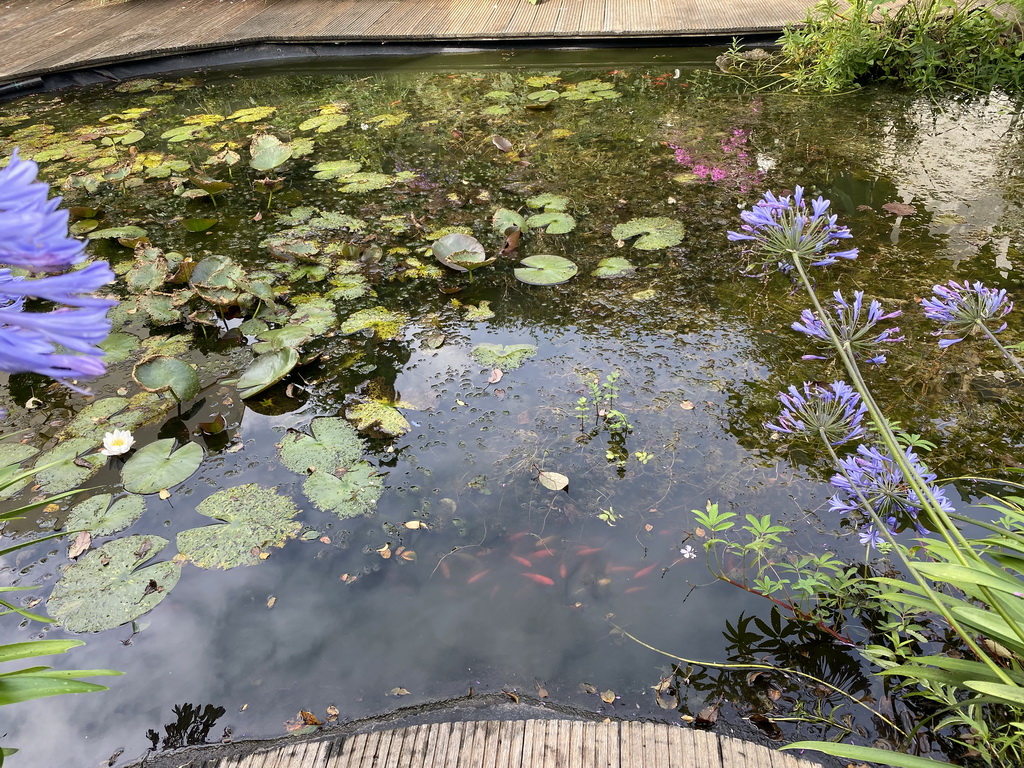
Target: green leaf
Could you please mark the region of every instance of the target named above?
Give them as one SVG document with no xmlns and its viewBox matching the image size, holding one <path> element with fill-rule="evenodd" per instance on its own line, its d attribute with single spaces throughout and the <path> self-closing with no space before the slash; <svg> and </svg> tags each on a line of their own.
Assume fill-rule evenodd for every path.
<svg viewBox="0 0 1024 768">
<path fill-rule="evenodd" d="M 190 232 L 197 233 L 206 231 L 210 229 L 218 223 L 217 219 L 201 218 L 189 218 L 182 220 L 182 225 Z"/>
<path fill-rule="evenodd" d="M 295 367 L 299 360 L 298 350 L 288 348 L 260 355 L 256 358 L 239 378 L 236 383 L 240 397 L 245 398 L 250 397 L 263 391 L 280 381 Z"/>
<path fill-rule="evenodd" d="M 249 123 L 263 120 L 270 116 L 276 112 L 277 107 L 254 107 L 248 108 L 240 109 L 225 118 L 240 123 Z"/>
<path fill-rule="evenodd" d="M 114 628 L 138 618 L 161 602 L 176 584 L 180 575 L 180 568 L 172 562 L 161 562 L 143 568 L 139 567 L 154 557 L 168 544 L 167 540 L 157 536 L 131 536 L 112 541 L 89 553 L 66 569 L 56 584 L 47 602 L 48 613 L 71 632 L 96 632 Z"/>
<path fill-rule="evenodd" d="M 432 253 L 439 262 L 448 267 L 456 270 L 466 272 L 474 267 L 466 265 L 482 264 L 486 262 L 486 254 L 483 245 L 473 237 L 458 233 L 452 233 L 437 239 L 431 245 Z"/>
<path fill-rule="evenodd" d="M 970 689 L 995 698 L 1001 703 L 1011 707 L 1024 705 L 1024 688 L 995 682 L 974 680 L 966 680 L 965 685 Z"/>
<path fill-rule="evenodd" d="M 554 211 L 563 212 L 567 210 L 570 200 L 564 196 L 548 193 L 543 193 L 528 199 L 526 203 L 528 207 L 535 209 L 542 209 L 549 212 Z"/>
<path fill-rule="evenodd" d="M 385 174 L 368 172 L 354 173 L 340 179 L 343 183 L 340 191 L 346 193 L 362 193 L 385 188 L 392 185 L 395 181 L 394 177 Z"/>
<path fill-rule="evenodd" d="M 331 303 L 325 299 L 317 298 L 300 301 L 297 297 L 296 301 L 297 307 L 289 319 L 289 324 L 300 325 L 309 328 L 312 334 L 321 335 L 337 325 L 338 320 L 336 311 Z"/>
<path fill-rule="evenodd" d="M 127 360 L 138 347 L 140 343 L 139 338 L 132 334 L 121 332 L 116 332 L 110 334 L 105 340 L 98 345 L 104 352 L 104 360 L 107 365 Z"/>
<path fill-rule="evenodd" d="M 467 304 L 463 306 L 465 319 L 472 322 L 489 320 L 495 317 L 495 313 L 490 308 L 490 301 L 486 300 L 481 300 L 478 306 Z"/>
<path fill-rule="evenodd" d="M 318 471 L 311 474 L 304 483 L 303 490 L 306 495 L 319 509 L 331 512 L 343 519 L 373 512 L 383 489 L 382 479 L 375 474 L 373 469 L 367 462 L 358 462 L 355 466 L 339 476 L 330 473 Z"/>
<path fill-rule="evenodd" d="M 149 358 L 139 363 L 134 367 L 132 375 L 134 380 L 148 392 L 157 392 L 170 391 L 179 402 L 191 401 L 200 391 L 200 384 L 195 368 L 173 357 L 159 356 Z"/>
<path fill-rule="evenodd" d="M 556 210 L 531 215 L 526 221 L 527 225 L 532 228 L 544 229 L 547 234 L 564 234 L 572 231 L 577 226 L 574 217 Z"/>
<path fill-rule="evenodd" d="M 529 228 L 524 217 L 520 214 L 507 208 L 498 208 L 492 216 L 492 228 L 499 234 L 504 235 L 511 228 L 517 228 L 526 233 Z"/>
<path fill-rule="evenodd" d="M 636 269 L 633 264 L 623 257 L 607 257 L 598 262 L 597 266 L 591 273 L 592 276 L 605 279 L 622 277 L 631 275 L 635 273 Z"/>
<path fill-rule="evenodd" d="M 38 672 L 23 674 L 17 671 L 0 678 L 0 706 L 56 695 L 93 692 L 108 690 L 106 686 L 66 678 L 68 675 L 83 676 L 102 674 L 122 674 L 117 672 L 98 670 L 64 670 L 49 674 Z"/>
<path fill-rule="evenodd" d="M 291 348 L 298 349 L 313 335 L 312 329 L 305 325 L 289 324 L 277 329 L 261 331 L 257 336 L 260 340 L 251 347 L 259 355 Z"/>
<path fill-rule="evenodd" d="M 34 640 L 4 645 L 0 645 L 0 663 L 64 653 L 73 648 L 85 645 L 84 641 L 78 640 Z"/>
<path fill-rule="evenodd" d="M 89 240 L 102 239 L 112 239 L 133 241 L 145 238 L 147 234 L 147 231 L 137 226 L 123 226 L 91 231 L 88 235 Z"/>
<path fill-rule="evenodd" d="M 344 320 L 340 327 L 340 332 L 344 335 L 349 335 L 364 330 L 373 330 L 376 335 L 385 340 L 397 338 L 402 334 L 408 319 L 405 314 L 398 312 L 392 312 L 381 306 L 356 312 Z"/>
<path fill-rule="evenodd" d="M 528 257 L 520 262 L 521 266 L 514 269 L 514 275 L 520 281 L 528 284 L 546 286 L 560 284 L 568 281 L 578 273 L 578 267 L 572 261 L 556 255 L 541 254 Z"/>
<path fill-rule="evenodd" d="M 949 763 L 871 747 L 864 747 L 830 742 L 808 741 L 801 741 L 779 747 L 784 750 L 799 750 L 810 749 L 843 758 L 876 762 L 896 768 L 935 768 L 940 765 L 949 768 Z"/>
<path fill-rule="evenodd" d="M 132 493 L 143 494 L 155 493 L 163 489 L 168 489 L 185 481 L 199 468 L 203 458 L 203 449 L 196 443 L 190 442 L 177 450 L 173 450 L 176 442 L 172 437 L 156 441 L 145 446 L 128 459 L 122 470 L 122 479 L 126 490 Z"/>
<path fill-rule="evenodd" d="M 482 343 L 473 348 L 471 352 L 472 357 L 484 367 L 501 369 L 506 372 L 520 368 L 526 360 L 534 356 L 537 352 L 537 347 L 529 344 L 516 344 L 504 346 L 490 343 Z"/>
<path fill-rule="evenodd" d="M 617 240 L 624 240 L 641 235 L 634 243 L 634 248 L 641 250 L 653 250 L 671 247 L 677 245 L 682 242 L 685 234 L 685 228 L 683 223 L 664 217 L 638 218 L 614 227 L 611 234 Z"/>
<path fill-rule="evenodd" d="M 375 401 L 360 403 L 347 408 L 346 417 L 355 423 L 357 428 L 362 431 L 380 432 L 390 436 L 395 437 L 405 434 L 411 430 L 411 426 L 408 421 L 396 407 L 387 404 Z"/>
<path fill-rule="evenodd" d="M 108 536 L 126 529 L 136 522 L 145 511 L 145 501 L 142 496 L 132 495 L 119 499 L 111 505 L 112 494 L 99 494 L 77 504 L 71 511 L 65 523 L 65 528 L 70 531 L 81 530 L 89 531 L 94 537 Z"/>
<path fill-rule="evenodd" d="M 72 438 L 59 444 L 49 451 L 38 456 L 35 466 L 40 467 L 59 460 L 57 465 L 39 471 L 34 479 L 42 486 L 45 493 L 54 494 L 71 490 L 80 486 L 100 469 L 106 462 L 106 456 L 95 452 L 101 440 L 86 438 Z"/>
<path fill-rule="evenodd" d="M 310 130 L 314 130 L 318 133 L 327 133 L 335 130 L 348 124 L 350 118 L 345 114 L 323 114 L 306 120 L 299 125 L 299 130 L 305 131 Z"/>
<path fill-rule="evenodd" d="M 222 521 L 222 523 L 183 531 L 177 534 L 178 551 L 186 558 L 201 568 L 228 569 L 243 565 L 255 565 L 261 561 L 260 552 L 269 547 L 283 547 L 287 540 L 296 536 L 302 526 L 293 520 L 299 509 L 290 499 L 276 493 L 276 488 L 264 489 L 254 483 L 215 492 L 196 507 L 196 513 Z"/>
<path fill-rule="evenodd" d="M 295 432 L 289 432 L 280 443 L 280 455 L 284 465 L 294 472 L 306 474 L 312 471 L 321 471 L 332 472 L 340 468 L 352 466 L 362 458 L 364 443 L 355 430 L 344 418 L 334 417 L 322 417 L 313 420 L 311 424 L 312 435 Z"/>
<path fill-rule="evenodd" d="M 351 175 L 360 171 L 362 167 L 361 163 L 351 160 L 340 160 L 336 161 L 329 161 L 316 164 L 311 169 L 314 173 L 314 178 L 324 180 L 336 179 L 342 177 Z"/>
<path fill-rule="evenodd" d="M 278 138 L 270 134 L 257 134 L 252 139 L 250 147 L 251 160 L 249 164 L 252 168 L 262 171 L 270 171 L 286 162 L 292 155 L 292 150 L 290 146 L 281 142 Z"/>
</svg>

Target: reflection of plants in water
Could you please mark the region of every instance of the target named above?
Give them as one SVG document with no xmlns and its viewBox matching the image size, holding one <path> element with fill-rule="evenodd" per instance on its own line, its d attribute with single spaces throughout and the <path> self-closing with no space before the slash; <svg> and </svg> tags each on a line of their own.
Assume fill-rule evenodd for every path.
<svg viewBox="0 0 1024 768">
<path fill-rule="evenodd" d="M 161 740 L 157 730 L 149 729 L 145 736 L 152 744 L 152 751 L 159 749 L 166 750 L 178 749 L 183 747 L 200 745 L 208 743 L 210 732 L 216 723 L 226 712 L 225 707 L 214 707 L 211 703 L 203 706 L 187 703 L 173 706 L 172 711 L 176 718 L 173 722 L 164 725 L 165 736 Z M 225 738 L 229 737 L 230 733 L 229 729 L 225 729 Z"/>
</svg>

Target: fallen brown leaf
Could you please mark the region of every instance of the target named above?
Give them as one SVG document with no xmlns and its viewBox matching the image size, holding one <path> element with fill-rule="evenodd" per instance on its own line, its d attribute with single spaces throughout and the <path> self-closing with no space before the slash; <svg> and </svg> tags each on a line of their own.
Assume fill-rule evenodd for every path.
<svg viewBox="0 0 1024 768">
<path fill-rule="evenodd" d="M 601 699 L 607 704 L 613 704 L 616 699 L 616 694 L 610 689 L 605 691 L 600 694 Z"/>
<path fill-rule="evenodd" d="M 544 699 L 548 698 L 548 692 L 545 687 L 540 684 L 541 683 L 536 683 L 535 686 L 537 693 L 538 697 Z"/>
<path fill-rule="evenodd" d="M 488 384 L 494 384 L 498 383 L 502 379 L 503 375 L 502 369 L 497 368 L 493 368 L 487 380 Z"/>
<path fill-rule="evenodd" d="M 68 559 L 75 559 L 88 550 L 91 544 L 91 534 L 87 531 L 80 531 L 77 535 L 73 543 L 69 546 L 68 555 Z"/>
</svg>

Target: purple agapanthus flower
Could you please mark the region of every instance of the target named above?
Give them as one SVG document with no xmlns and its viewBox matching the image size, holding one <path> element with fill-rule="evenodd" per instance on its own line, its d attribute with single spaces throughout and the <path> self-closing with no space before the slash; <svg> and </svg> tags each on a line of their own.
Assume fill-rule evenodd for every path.
<svg viewBox="0 0 1024 768">
<path fill-rule="evenodd" d="M 36 180 L 38 168 L 34 161 L 20 159 L 16 149 L 7 165 L 0 173 L 0 263 L 39 272 L 61 271 L 84 260 L 84 243 L 68 235 L 68 212 L 58 208 L 61 197 L 48 199 L 49 185 Z"/>
<path fill-rule="evenodd" d="M 869 524 L 862 527 L 859 532 L 859 538 L 860 544 L 868 546 L 872 548 L 877 548 L 882 544 L 884 540 L 878 529 L 873 524 Z"/>
<path fill-rule="evenodd" d="M 903 472 L 894 459 L 877 448 L 861 445 L 855 454 L 840 460 L 841 472 L 832 477 L 831 484 L 841 491 L 830 499 L 831 511 L 847 514 L 862 510 L 858 496 L 858 491 L 879 517 L 887 521 L 890 529 L 897 530 L 901 527 L 912 526 L 921 531 L 917 516 L 924 504 L 907 482 Z M 952 505 L 942 490 L 935 485 L 936 475 L 928 470 L 912 449 L 906 448 L 905 456 L 913 470 L 929 488 L 943 510 L 953 512 Z"/>
<path fill-rule="evenodd" d="M 839 445 L 864 434 L 863 419 L 867 411 L 858 393 L 844 381 L 836 381 L 829 385 L 819 385 L 805 382 L 801 390 L 793 386 L 778 396 L 783 408 L 775 424 L 767 423 L 766 428 L 811 439 L 825 438 L 833 445 Z"/>
<path fill-rule="evenodd" d="M 851 305 L 838 290 L 833 293 L 835 301 L 836 317 L 833 323 L 836 332 L 842 342 L 857 356 L 870 355 L 864 358 L 866 363 L 881 364 L 886 362 L 885 352 L 878 348 L 884 344 L 903 341 L 905 337 L 899 336 L 900 328 L 895 326 L 879 331 L 876 327 L 880 322 L 901 316 L 901 310 L 883 313 L 881 305 L 877 300 L 871 300 L 866 313 L 863 317 L 864 291 L 854 291 L 854 301 Z M 792 324 L 793 329 L 824 342 L 823 346 L 831 348 L 831 343 L 824 321 L 814 312 L 806 308 L 801 314 L 801 320 Z M 817 355 L 805 355 L 803 359 L 826 359 Z"/>
<path fill-rule="evenodd" d="M 100 344 L 108 336 L 111 325 L 105 314 L 116 302 L 93 295 L 103 286 L 113 281 L 114 275 L 107 262 L 97 262 L 76 271 L 31 278 L 15 276 L 9 268 L 0 268 L 0 370 L 9 373 L 33 372 L 51 377 L 75 389 L 72 380 L 97 376 L 105 372 Z M 57 210 L 60 198 L 48 199 L 48 184 L 36 181 L 37 167 L 34 162 L 21 160 L 15 151 L 8 166 L 0 172 L 0 262 L 35 272 L 53 272 L 68 268 L 84 259 L 84 245 L 68 235 L 66 212 Z M 26 300 L 44 303 L 39 308 L 49 311 L 25 311 Z"/>
<path fill-rule="evenodd" d="M 1013 304 L 1008 298 L 1005 290 L 986 287 L 980 282 L 958 284 L 954 280 L 945 285 L 935 285 L 933 289 L 934 297 L 923 299 L 922 304 L 926 317 L 939 322 L 944 326 L 934 335 L 951 334 L 959 338 L 941 338 L 938 343 L 941 349 L 961 341 L 975 329 L 985 328 L 993 334 L 1002 331 L 1007 325 L 1004 320 L 997 329 L 990 325 L 998 322 L 1012 310 Z"/>
<path fill-rule="evenodd" d="M 834 263 L 839 259 L 855 259 L 858 249 L 832 250 L 840 241 L 853 237 L 848 228 L 837 224 L 837 215 L 827 213 L 831 202 L 819 196 L 808 205 L 803 196 L 803 188 L 797 186 L 792 196 L 777 197 L 768 190 L 751 210 L 742 211 L 740 215 L 744 222 L 739 231 L 728 231 L 728 240 L 747 242 L 746 252 L 756 258 L 749 269 L 760 268 L 761 272 L 778 260 L 811 259 L 812 266 L 826 266 Z"/>
</svg>

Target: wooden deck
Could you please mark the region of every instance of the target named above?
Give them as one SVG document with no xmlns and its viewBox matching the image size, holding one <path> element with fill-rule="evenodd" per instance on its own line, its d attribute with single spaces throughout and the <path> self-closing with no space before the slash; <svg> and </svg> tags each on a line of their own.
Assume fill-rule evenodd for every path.
<svg viewBox="0 0 1024 768">
<path fill-rule="evenodd" d="M 271 43 L 466 43 L 489 41 L 584 42 L 612 38 L 696 38 L 777 33 L 786 23 L 801 21 L 814 0 L 543 0 L 533 6 L 526 0 L 9 0 L 0 6 L 0 25 L 4 39 L 0 51 L 0 84 L 50 73 L 175 54 Z"/>
<path fill-rule="evenodd" d="M 445 722 L 361 733 L 331 740 L 315 740 L 221 758 L 188 760 L 188 752 L 174 755 L 174 765 L 183 768 L 811 768 L 818 765 L 766 747 L 689 728 L 652 723 L 530 719 L 510 721 Z"/>
</svg>

